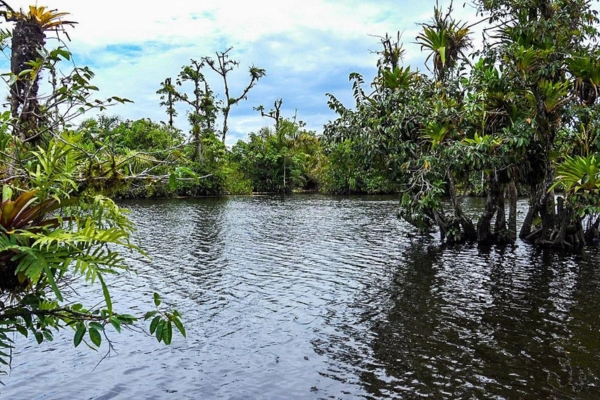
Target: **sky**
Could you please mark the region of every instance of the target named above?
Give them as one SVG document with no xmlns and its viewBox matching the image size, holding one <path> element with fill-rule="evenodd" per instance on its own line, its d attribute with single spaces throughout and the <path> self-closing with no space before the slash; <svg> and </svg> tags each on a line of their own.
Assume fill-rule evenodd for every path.
<svg viewBox="0 0 600 400">
<path fill-rule="evenodd" d="M 108 0 L 97 2 L 74 0 L 46 0 L 36 5 L 71 13 L 66 19 L 79 22 L 74 28 L 66 28 L 71 41 L 67 43 L 77 67 L 89 66 L 96 75 L 92 83 L 100 88 L 99 97 L 119 96 L 131 99 L 134 103 L 112 107 L 103 113 L 133 120 L 148 118 L 154 121 L 167 121 L 168 117 L 156 92 L 166 77 L 176 78 L 182 67 L 205 56 L 212 56 L 231 47 L 230 56 L 241 64 L 229 76 L 230 95 L 238 97 L 249 81 L 248 68 L 254 66 L 265 69 L 267 73 L 248 94 L 247 99 L 232 108 L 229 120 L 228 146 L 247 138 L 247 134 L 273 124 L 272 119 L 262 117 L 252 108 L 262 105 L 269 111 L 277 99 L 283 98 L 282 116 L 289 118 L 296 117 L 306 123 L 306 128 L 321 133 L 325 124 L 337 117 L 328 107 L 326 93 L 330 93 L 348 106 L 352 106 L 351 84 L 347 79 L 351 72 L 361 73 L 369 83 L 375 75 L 377 56 L 374 52 L 380 49 L 379 36 L 400 34 L 406 50 L 404 64 L 423 70 L 426 56 L 414 42 L 420 30 L 419 22 L 428 22 L 432 19 L 435 0 L 379 0 L 373 1 L 341 0 L 209 1 L 171 0 L 167 2 Z M 474 9 L 462 0 L 457 0 L 454 5 L 457 20 L 472 22 L 477 20 Z M 218 98 L 223 98 L 222 80 L 207 68 L 205 75 Z M 187 132 L 186 108 L 181 104 L 175 126 Z M 15 9 L 25 8 L 36 1 L 8 0 L 8 4 Z M 49 46 L 59 45 L 49 32 L 47 42 Z M 438 0 L 444 10 L 450 4 L 450 0 Z M 0 67 L 7 72 L 8 64 L 5 59 Z M 87 113 L 84 118 L 95 116 Z"/>
</svg>

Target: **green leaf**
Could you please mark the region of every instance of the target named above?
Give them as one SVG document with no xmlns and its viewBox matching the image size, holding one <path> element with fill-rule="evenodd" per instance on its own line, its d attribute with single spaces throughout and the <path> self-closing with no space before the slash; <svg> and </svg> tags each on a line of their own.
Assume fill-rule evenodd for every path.
<svg viewBox="0 0 600 400">
<path fill-rule="evenodd" d="M 131 324 L 138 320 L 137 319 L 137 318 L 128 314 L 119 314 L 117 317 L 119 321 L 123 324 Z"/>
<path fill-rule="evenodd" d="M 89 330 L 89 336 L 92 343 L 98 347 L 100 346 L 101 342 L 102 341 L 100 332 L 96 329 L 92 327 L 90 327 Z"/>
<path fill-rule="evenodd" d="M 109 319 L 111 324 L 115 329 L 119 334 L 121 331 L 121 326 L 120 321 L 116 318 L 112 317 L 114 318 Z"/>
<path fill-rule="evenodd" d="M 4 185 L 3 187 L 2 194 L 2 203 L 3 203 L 12 198 L 12 190 L 8 185 Z"/>
<path fill-rule="evenodd" d="M 32 318 L 31 314 L 27 313 L 23 315 L 23 320 L 24 320 L 27 327 L 31 327 L 32 323 Z M 25 304 L 24 302 L 23 304 Z"/>
<path fill-rule="evenodd" d="M 97 276 L 100 282 L 102 287 L 103 293 L 107 308 L 110 314 L 112 315 L 112 303 L 110 294 L 108 288 L 103 279 L 100 273 L 98 273 Z"/>
<path fill-rule="evenodd" d="M 16 324 L 18 325 L 15 325 L 16 330 L 22 335 L 26 337 L 28 336 L 28 330 L 22 325 Z"/>
<path fill-rule="evenodd" d="M 42 333 L 38 331 L 36 331 L 35 334 L 35 338 L 38 344 L 40 344 L 42 343 L 44 338 Z"/>
<path fill-rule="evenodd" d="M 152 321 L 150 325 L 150 333 L 152 334 L 155 332 L 158 325 L 161 320 L 161 318 L 160 316 L 156 316 Z"/>
<path fill-rule="evenodd" d="M 154 303 L 156 307 L 160 306 L 161 302 L 161 299 L 159 294 L 155 292 L 153 296 L 154 298 Z"/>
<path fill-rule="evenodd" d="M 74 346 L 77 347 L 81 342 L 86 331 L 86 325 L 80 322 L 78 325 L 76 332 L 74 336 Z"/>
<path fill-rule="evenodd" d="M 55 281 L 54 277 L 54 273 L 47 263 L 44 262 L 43 265 L 44 271 L 49 282 L 56 296 L 59 301 L 63 301 L 63 298 L 61 293 Z"/>
<path fill-rule="evenodd" d="M 55 49 L 54 51 L 56 54 L 61 56 L 68 61 L 69 60 L 71 59 L 71 53 L 63 48 L 57 48 L 59 49 Z"/>
<path fill-rule="evenodd" d="M 104 330 L 104 326 L 101 324 L 97 322 L 92 322 L 89 324 L 89 328 L 91 329 L 93 328 L 99 331 L 103 331 Z"/>
<path fill-rule="evenodd" d="M 18 77 L 21 77 L 28 74 L 33 74 L 31 73 L 35 70 L 31 69 L 25 69 L 20 72 L 19 71 Z"/>
<path fill-rule="evenodd" d="M 446 47 L 440 47 L 438 50 L 440 57 L 441 60 L 444 65 L 446 64 Z"/>
<path fill-rule="evenodd" d="M 171 321 L 165 321 L 164 325 L 163 326 L 163 340 L 166 345 L 170 345 L 172 340 L 172 325 Z"/>
<path fill-rule="evenodd" d="M 159 343 L 160 342 L 161 342 L 163 338 L 163 329 L 165 321 L 161 320 L 159 320 L 158 324 L 156 327 L 156 337 Z"/>
<path fill-rule="evenodd" d="M 12 86 L 13 85 L 17 82 L 18 78 L 19 77 L 15 74 L 10 74 L 10 77 L 8 82 L 8 86 Z"/>
<path fill-rule="evenodd" d="M 52 332 L 48 330 L 44 330 L 43 333 L 44 338 L 48 341 L 53 341 L 53 337 Z"/>
<path fill-rule="evenodd" d="M 184 338 L 186 337 L 186 334 L 185 329 L 181 321 L 178 317 L 175 316 L 172 320 L 176 327 Z"/>
<path fill-rule="evenodd" d="M 147 320 L 153 317 L 160 312 L 156 310 L 152 310 L 154 311 L 150 311 L 144 314 L 144 320 Z"/>
</svg>

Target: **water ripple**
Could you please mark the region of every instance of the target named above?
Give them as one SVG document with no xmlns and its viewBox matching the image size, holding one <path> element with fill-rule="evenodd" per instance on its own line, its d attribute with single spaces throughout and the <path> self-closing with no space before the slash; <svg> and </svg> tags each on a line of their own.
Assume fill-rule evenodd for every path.
<svg viewBox="0 0 600 400">
<path fill-rule="evenodd" d="M 160 291 L 166 303 L 174 305 L 184 314 L 188 340 L 177 337 L 171 348 L 158 345 L 154 339 L 130 331 L 113 337 L 117 351 L 95 368 L 101 355 L 71 347 L 72 337 L 65 335 L 38 348 L 19 338 L 12 371 L 0 393 L 8 398 L 133 398 L 164 399 L 227 398 L 231 399 L 340 398 L 594 398 L 600 388 L 600 338 L 598 334 L 600 301 L 599 253 L 592 250 L 572 257 L 533 249 L 521 243 L 517 247 L 482 249 L 472 246 L 442 248 L 435 239 L 415 236 L 411 229 L 396 218 L 397 199 L 366 197 L 336 198 L 317 196 L 275 197 L 129 202 L 138 230 L 136 238 L 152 257 L 130 256 L 138 276 L 123 275 L 111 281 L 117 309 L 139 313 L 147 308 L 152 291 Z M 101 292 L 79 287 L 82 297 L 94 298 Z M 44 368 L 40 369 L 39 351 L 43 351 Z"/>
</svg>

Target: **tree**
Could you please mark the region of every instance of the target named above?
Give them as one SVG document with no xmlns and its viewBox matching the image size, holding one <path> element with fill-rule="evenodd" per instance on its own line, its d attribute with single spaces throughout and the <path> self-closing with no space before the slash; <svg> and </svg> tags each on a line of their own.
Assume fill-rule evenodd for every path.
<svg viewBox="0 0 600 400">
<path fill-rule="evenodd" d="M 189 81 L 193 86 L 193 96 L 189 96 L 187 93 L 177 90 L 168 77 L 162 84 L 157 93 L 168 96 L 171 100 L 160 104 L 167 106 L 167 111 L 170 116 L 174 115 L 174 111 L 173 104 L 177 101 L 185 103 L 193 108 L 188 113 L 188 120 L 191 126 L 192 141 L 194 148 L 192 158 L 195 161 L 204 162 L 204 155 L 202 146 L 203 138 L 209 135 L 214 135 L 215 124 L 217 115 L 218 105 L 204 75 L 201 71 L 204 66 L 204 62 L 199 62 L 192 59 L 190 65 L 183 66 L 176 80 L 176 85 L 180 87 Z"/>
<path fill-rule="evenodd" d="M 383 50 L 379 52 L 378 73 L 372 84 L 374 91 L 368 94 L 363 90 L 364 78 L 358 73 L 349 74 L 355 103 L 353 109 L 345 106 L 329 93 L 329 107 L 337 113 L 339 117 L 324 127 L 324 152 L 329 157 L 331 165 L 325 168 L 325 180 L 330 191 L 341 193 L 357 192 L 376 193 L 397 193 L 407 184 L 404 163 L 409 156 L 417 154 L 420 130 L 427 113 L 422 106 L 424 98 L 428 98 L 424 91 L 428 82 L 426 77 L 400 65 L 403 53 L 402 45 L 387 35 L 380 38 Z"/>
<path fill-rule="evenodd" d="M 201 135 L 218 134 L 215 126 L 218 112 L 220 111 L 223 117 L 223 125 L 220 134 L 221 140 L 224 144 L 229 127 L 228 122 L 231 108 L 247 97 L 249 90 L 255 86 L 259 79 L 266 75 L 265 70 L 253 66 L 249 69 L 250 81 L 238 97 L 231 97 L 228 77 L 230 72 L 239 65 L 239 61 L 228 58 L 231 47 L 225 51 L 216 53 L 216 60 L 210 57 L 202 57 L 201 61 L 191 60 L 190 65 L 183 66 L 176 82 L 177 87 L 182 87 L 185 82 L 193 83 L 193 96 L 189 96 L 185 91 L 176 89 L 168 77 L 157 92 L 161 95 L 161 104 L 167 108 L 167 114 L 172 118 L 175 114 L 174 104 L 179 101 L 187 104 L 193 108 L 188 114 L 188 119 L 192 128 L 192 137 L 197 146 L 201 145 Z M 223 100 L 216 100 L 202 69 L 207 66 L 220 76 L 223 82 Z M 196 151 L 198 161 L 202 158 L 202 151 L 200 147 Z"/>
<path fill-rule="evenodd" d="M 433 22 L 425 24 L 417 39 L 432 61 L 432 77 L 400 67 L 401 46 L 392 43 L 387 35 L 383 37 L 377 76 L 373 82 L 374 92 L 367 95 L 362 88 L 362 76 L 351 73 L 356 109 L 347 109 L 330 95 L 330 105 L 340 116 L 324 130 L 328 146 L 357 143 L 353 167 L 372 170 L 378 164 L 382 175 L 395 180 L 403 192 L 400 215 L 421 230 L 438 228 L 442 239 L 451 242 L 474 241 L 487 244 L 513 243 L 517 238 L 516 207 L 518 187 L 530 196 L 528 212 L 519 233 L 522 239 L 543 246 L 578 247 L 598 236 L 599 217 L 596 161 L 598 107 L 596 90 L 598 82 L 597 12 L 590 9 L 590 1 L 477 1 L 479 13 L 489 25 L 485 30 L 484 47 L 468 55 L 470 27 L 451 18 L 452 3 L 445 14 L 435 7 Z M 460 192 L 477 176 L 482 177 L 483 188 L 487 195 L 486 205 L 476 224 L 462 211 Z M 555 203 L 555 189 L 565 190 Z M 508 219 L 505 209 L 508 200 Z M 560 156 L 571 153 L 574 157 Z"/>
<path fill-rule="evenodd" d="M 76 22 L 70 21 L 62 21 L 62 17 L 69 14 L 52 10 L 48 10 L 44 7 L 30 6 L 28 12 L 20 11 L 16 12 L 2 0 L 1 4 L 8 9 L 2 13 L 6 20 L 16 22 L 12 35 L 11 73 L 13 74 L 10 85 L 11 109 L 12 117 L 19 121 L 15 126 L 14 134 L 18 136 L 23 140 L 32 140 L 39 137 L 40 123 L 44 123 L 38 118 L 41 114 L 38 102 L 39 81 L 40 77 L 38 73 L 39 69 L 33 65 L 39 58 L 38 51 L 45 46 L 46 32 L 51 31 L 57 32 L 67 25 L 73 26 Z"/>
<path fill-rule="evenodd" d="M 263 192 L 289 193 L 296 189 L 302 189 L 315 186 L 317 180 L 315 175 L 318 158 L 320 154 L 320 143 L 314 132 L 303 129 L 305 123 L 291 119 L 281 119 L 274 129 L 265 126 L 257 133 L 250 133 L 248 143 L 240 141 L 232 148 L 230 160 L 237 165 L 243 176 L 251 181 L 254 191 Z"/>
<path fill-rule="evenodd" d="M 172 89 L 172 85 L 171 78 L 167 78 L 162 84 L 162 88 L 156 92 L 161 95 L 160 97 L 161 101 L 159 105 L 161 106 L 165 106 L 167 115 L 170 117 L 168 123 L 171 128 L 173 128 L 173 118 L 178 115 L 176 110 L 175 105 L 176 100 Z"/>
<path fill-rule="evenodd" d="M 239 66 L 239 61 L 230 59 L 228 53 L 232 50 L 232 46 L 223 52 L 216 52 L 216 60 L 210 57 L 203 57 L 202 60 L 205 63 L 222 78 L 223 82 L 224 96 L 223 104 L 220 109 L 223 115 L 223 126 L 221 134 L 222 141 L 225 142 L 226 137 L 228 130 L 228 120 L 231 107 L 237 104 L 243 99 L 245 100 L 250 89 L 254 87 L 258 80 L 266 75 L 265 70 L 254 66 L 249 67 L 250 81 L 238 97 L 231 97 L 228 79 L 228 75 L 235 67 Z"/>
<path fill-rule="evenodd" d="M 263 104 L 256 107 L 252 107 L 257 111 L 260 112 L 261 116 L 271 118 L 275 121 L 275 127 L 276 131 L 279 126 L 281 119 L 281 108 L 283 103 L 283 99 L 279 99 L 274 101 L 274 108 L 269 111 L 265 113 Z"/>
<path fill-rule="evenodd" d="M 561 198 L 557 208 L 553 189 L 556 182 L 557 152 L 564 140 L 578 142 L 578 129 L 582 121 L 578 110 L 585 108 L 592 113 L 595 100 L 588 96 L 581 104 L 575 101 L 575 92 L 585 96 L 580 79 L 588 80 L 581 75 L 578 79 L 574 60 L 583 61 L 582 54 L 595 54 L 599 50 L 591 45 L 597 38 L 597 12 L 591 9 L 589 1 L 546 1 L 534 2 L 480 1 L 479 11 L 489 13 L 490 22 L 495 24 L 493 42 L 489 47 L 488 54 L 504 64 L 504 73 L 510 81 L 516 104 L 523 112 L 518 120 L 513 122 L 509 130 L 527 122 L 530 126 L 525 153 L 519 161 L 522 167 L 521 179 L 530 189 L 530 206 L 519 235 L 522 239 L 544 245 L 578 247 L 585 243 L 582 221 L 585 216 L 591 218 L 595 212 L 589 213 L 569 201 L 568 191 L 566 204 Z M 542 224 L 534 230 L 533 222 L 539 216 Z"/>
<path fill-rule="evenodd" d="M 21 30 L 23 43 L 13 40 L 13 65 L 28 65 L 29 69 L 8 73 L 12 108 L 0 115 L 0 181 L 2 188 L 0 207 L 0 364 L 9 365 L 14 334 L 33 335 L 38 343 L 52 339 L 54 330 L 73 328 L 75 347 L 84 341 L 91 347 L 100 346 L 106 325 L 111 325 L 117 330 L 134 323 L 141 317 L 122 314 L 113 309 L 109 289 L 105 277 L 128 269 L 120 252 L 126 250 L 144 252 L 130 241 L 133 226 L 122 209 L 101 193 L 103 184 L 114 183 L 119 171 L 114 159 L 103 159 L 107 145 L 98 141 L 91 148 L 81 132 L 74 131 L 69 121 L 89 109 L 103 110 L 112 101 L 123 103 L 128 101 L 114 96 L 106 100 L 94 99 L 91 94 L 98 89 L 90 83 L 93 73 L 87 68 L 74 68 L 60 79 L 56 79 L 57 63 L 71 60 L 71 54 L 64 46 L 48 51 L 43 45 L 43 28 L 65 25 L 55 19 L 63 13 L 45 12 L 43 8 L 30 8 L 30 14 L 16 13 L 3 2 L 8 9 L 3 15 L 8 19 L 17 19 L 16 31 Z M 150 331 L 158 340 L 168 344 L 172 339 L 173 326 L 185 335 L 179 312 L 162 309 L 160 295 L 154 294 L 154 309 L 144 314 L 142 318 L 151 320 Z M 63 289 L 77 279 L 91 285 L 97 285 L 100 302 L 90 306 L 78 302 L 75 294 Z M 52 92 L 42 98 L 37 91 L 39 78 L 47 75 Z M 24 52 L 30 44 L 36 53 Z M 13 104 L 19 104 L 19 113 L 14 113 Z M 2 37 L 5 42 L 10 35 Z"/>
</svg>

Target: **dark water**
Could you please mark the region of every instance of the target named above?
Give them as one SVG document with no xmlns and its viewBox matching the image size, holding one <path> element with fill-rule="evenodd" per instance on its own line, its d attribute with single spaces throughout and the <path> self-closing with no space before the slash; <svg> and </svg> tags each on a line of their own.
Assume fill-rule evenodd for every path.
<svg viewBox="0 0 600 400">
<path fill-rule="evenodd" d="M 137 277 L 121 276 L 113 282 L 117 309 L 139 313 L 150 308 L 150 294 L 157 290 L 183 313 L 189 338 L 175 337 L 172 347 L 159 346 L 152 338 L 136 333 L 110 334 L 115 350 L 98 365 L 109 346 L 96 353 L 82 346 L 73 350 L 71 333 L 39 346 L 20 339 L 10 376 L 2 378 L 6 386 L 0 389 L 0 397 L 10 399 L 215 399 L 349 399 L 353 398 L 600 399 L 600 254 L 594 249 L 572 257 L 547 251 L 536 251 L 520 242 L 517 248 L 480 250 L 476 247 L 440 248 L 436 239 L 414 236 L 411 229 L 395 217 L 397 200 L 389 198 L 333 198 L 315 195 L 286 198 L 231 198 L 127 203 L 139 228 L 138 241 L 153 256 L 151 261 L 136 256 L 130 260 L 140 273 Z M 83 296 L 93 296 L 93 288 L 80 288 Z"/>
</svg>

